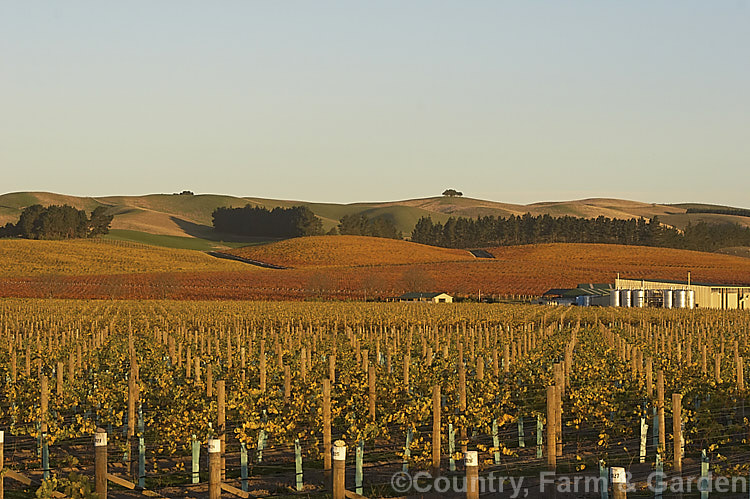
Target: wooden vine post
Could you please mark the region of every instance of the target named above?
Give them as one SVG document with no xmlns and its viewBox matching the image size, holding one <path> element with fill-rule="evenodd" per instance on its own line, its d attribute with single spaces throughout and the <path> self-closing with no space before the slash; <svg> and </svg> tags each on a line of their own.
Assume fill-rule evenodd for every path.
<svg viewBox="0 0 750 499">
<path fill-rule="evenodd" d="M 259 388 L 262 393 L 265 393 L 267 388 L 267 363 L 265 354 L 261 352 L 260 361 L 259 386 Z"/>
<path fill-rule="evenodd" d="M 611 467 L 611 478 L 613 493 L 613 499 L 626 499 L 627 495 L 627 489 L 626 476 L 625 469 L 621 467 Z"/>
<path fill-rule="evenodd" d="M 63 394 L 64 372 L 64 363 L 58 361 L 56 365 L 56 394 L 58 398 L 61 398 Z"/>
<path fill-rule="evenodd" d="M 226 476 L 225 456 L 226 450 L 226 402 L 225 381 L 221 380 L 217 382 L 217 402 L 218 436 L 220 443 L 220 454 L 221 480 L 225 482 Z"/>
<path fill-rule="evenodd" d="M 458 365 L 459 383 L 459 412 L 461 415 L 465 415 L 467 408 L 466 381 L 466 371 L 465 364 L 462 357 L 459 357 Z M 461 449 L 461 453 L 465 454 L 467 450 L 467 442 L 468 438 L 466 426 L 461 425 L 460 429 Z"/>
<path fill-rule="evenodd" d="M 479 493 L 478 460 L 478 451 L 467 451 L 465 455 L 466 479 L 467 483 L 466 488 L 466 495 L 467 499 L 479 499 Z"/>
<path fill-rule="evenodd" d="M 0 430 L 0 499 L 4 499 L 4 475 L 5 477 L 4 468 L 4 431 Z"/>
<path fill-rule="evenodd" d="M 410 379 L 409 381 L 410 367 L 410 355 L 407 351 L 404 356 L 403 363 L 403 382 L 405 387 L 408 392 L 409 390 L 409 385 Z"/>
<path fill-rule="evenodd" d="M 332 440 L 331 417 L 331 387 L 330 380 L 324 379 L 322 384 L 323 388 L 323 442 L 324 450 L 323 454 L 324 458 L 324 477 L 326 486 L 330 487 L 331 483 L 332 457 Z"/>
<path fill-rule="evenodd" d="M 554 385 L 555 393 L 555 409 L 556 453 L 557 457 L 562 457 L 563 446 L 562 423 L 562 398 L 565 389 L 564 378 L 564 366 L 561 364 L 557 364 L 557 375 L 556 384 Z"/>
<path fill-rule="evenodd" d="M 50 474 L 49 463 L 49 452 L 47 439 L 48 427 L 49 385 L 48 377 L 44 374 L 41 378 L 41 423 L 40 427 L 41 433 L 41 443 L 43 478 L 48 479 Z"/>
<path fill-rule="evenodd" d="M 214 388 L 212 363 L 208 362 L 206 366 L 206 393 L 208 398 L 213 398 L 213 390 Z"/>
<path fill-rule="evenodd" d="M 291 393 L 291 373 L 289 365 L 284 365 L 284 400 L 286 403 L 290 403 Z"/>
<path fill-rule="evenodd" d="M 99 499 L 107 499 L 107 431 L 101 428 L 97 428 L 94 438 L 95 454 L 95 490 Z"/>
<path fill-rule="evenodd" d="M 674 465 L 674 472 L 681 475 L 682 469 L 682 425 L 681 421 L 682 403 L 682 395 L 678 393 L 672 394 L 673 415 Z"/>
<path fill-rule="evenodd" d="M 740 391 L 744 391 L 745 387 L 744 382 L 744 366 L 743 357 L 736 356 L 736 366 L 737 388 Z"/>
<path fill-rule="evenodd" d="M 368 378 L 369 404 L 369 415 L 371 420 L 375 422 L 376 410 L 376 373 L 374 365 L 370 365 L 369 368 Z"/>
<path fill-rule="evenodd" d="M 548 470 L 552 472 L 556 471 L 557 454 L 556 449 L 556 423 L 557 419 L 556 412 L 557 400 L 556 393 L 556 389 L 553 385 L 547 386 L 547 460 Z"/>
<path fill-rule="evenodd" d="M 715 380 L 717 384 L 721 384 L 721 354 L 717 352 L 715 355 Z"/>
<path fill-rule="evenodd" d="M 332 499 L 345 499 L 346 492 L 345 485 L 345 472 L 346 446 L 345 442 L 341 440 L 337 440 L 333 445 L 332 458 L 333 456 L 333 476 Z"/>
<path fill-rule="evenodd" d="M 218 439 L 210 439 L 208 442 L 209 464 L 209 499 L 219 499 L 221 495 L 221 441 Z"/>
<path fill-rule="evenodd" d="M 135 378 L 135 370 L 132 365 L 128 379 L 127 420 L 127 434 L 128 438 L 132 438 L 135 434 L 136 407 L 138 392 L 137 380 Z"/>
<path fill-rule="evenodd" d="M 663 454 L 666 448 L 666 434 L 665 411 L 665 399 L 664 376 L 663 370 L 659 370 L 657 374 L 657 413 L 659 432 L 658 453 Z"/>
<path fill-rule="evenodd" d="M 435 478 L 440 474 L 441 449 L 441 390 L 439 385 L 435 385 L 433 388 L 433 418 L 432 441 L 432 473 Z"/>
<path fill-rule="evenodd" d="M 135 433 L 136 425 L 136 406 L 138 402 L 139 394 L 139 387 L 137 382 L 135 365 L 131 363 L 131 371 L 128 383 L 128 427 L 127 432 L 128 440 L 127 455 L 133 479 L 136 481 L 139 475 L 135 458 L 138 452 L 138 440 Z"/>
</svg>

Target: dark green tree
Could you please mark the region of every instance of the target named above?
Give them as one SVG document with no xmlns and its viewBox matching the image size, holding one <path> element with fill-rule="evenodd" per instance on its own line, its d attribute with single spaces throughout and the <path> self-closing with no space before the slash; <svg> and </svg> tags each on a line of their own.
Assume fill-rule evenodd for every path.
<svg viewBox="0 0 750 499">
<path fill-rule="evenodd" d="M 341 218 L 338 228 L 341 235 L 356 235 L 397 239 L 402 239 L 402 234 L 390 219 L 382 216 L 371 219 L 364 214 L 349 214 Z"/>
<path fill-rule="evenodd" d="M 103 206 L 99 206 L 93 210 L 88 224 L 89 228 L 89 237 L 100 235 L 108 234 L 111 223 L 113 219 L 113 215 L 107 213 L 107 208 Z"/>
<path fill-rule="evenodd" d="M 0 237 L 20 237 L 30 239 L 60 239 L 85 238 L 107 233 L 110 224 L 113 216 L 105 214 L 105 208 L 101 207 L 94 210 L 90 221 L 85 212 L 68 205 L 53 205 L 46 207 L 37 204 L 28 207 L 23 210 L 16 224 L 8 224 L 0 230 Z"/>
</svg>

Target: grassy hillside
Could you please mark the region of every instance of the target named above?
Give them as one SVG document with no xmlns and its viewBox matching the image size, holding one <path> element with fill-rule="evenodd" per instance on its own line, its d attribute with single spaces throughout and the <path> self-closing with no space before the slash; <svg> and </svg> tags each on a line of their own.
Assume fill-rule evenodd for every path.
<svg viewBox="0 0 750 499">
<path fill-rule="evenodd" d="M 193 195 L 156 194 L 140 196 L 79 197 L 40 192 L 0 194 L 0 224 L 17 221 L 22 209 L 32 204 L 67 204 L 90 211 L 99 206 L 107 206 L 114 217 L 112 229 L 128 232 L 129 237 L 148 239 L 133 233 L 201 239 L 209 241 L 228 241 L 243 242 L 241 238 L 218 235 L 213 232 L 211 214 L 217 208 L 223 206 L 239 207 L 249 204 L 270 208 L 300 205 L 307 206 L 322 219 L 325 230 L 336 226 L 340 218 L 348 214 L 363 213 L 371 217 L 384 216 L 394 221 L 398 229 L 408 236 L 419 217 L 428 216 L 443 223 L 451 216 L 471 217 L 492 215 L 497 216 L 521 215 L 528 212 L 534 215 L 548 214 L 555 216 L 597 217 L 601 215 L 614 218 L 652 217 L 657 214 L 663 222 L 682 229 L 689 222 L 735 222 L 750 226 L 750 218 L 716 214 L 686 214 L 686 208 L 705 205 L 663 205 L 613 199 L 590 199 L 554 202 L 545 202 L 522 205 L 467 198 L 434 197 L 391 202 L 338 204 L 205 194 Z M 169 239 L 151 239 L 156 245 Z"/>
<path fill-rule="evenodd" d="M 221 250 L 243 247 L 248 245 L 248 241 L 245 239 L 241 241 L 225 240 L 218 241 L 195 237 L 164 235 L 152 234 L 143 232 L 118 229 L 114 229 L 102 239 L 117 241 L 123 241 L 158 246 L 168 248 L 185 249 L 202 251 Z"/>
<path fill-rule="evenodd" d="M 291 239 L 269 244 L 240 248 L 227 252 L 246 258 L 288 267 L 310 267 L 396 265 L 457 261 L 471 261 L 475 259 L 469 252 L 463 250 L 445 249 L 397 240 L 359 236 L 317 236 Z"/>
<path fill-rule="evenodd" d="M 162 272 L 179 272 L 248 270 L 254 268 L 244 264 L 218 259 L 195 251 L 165 248 L 107 240 L 38 241 L 30 240 L 0 239 L 0 276 L 67 275 L 87 275 Z"/>
</svg>

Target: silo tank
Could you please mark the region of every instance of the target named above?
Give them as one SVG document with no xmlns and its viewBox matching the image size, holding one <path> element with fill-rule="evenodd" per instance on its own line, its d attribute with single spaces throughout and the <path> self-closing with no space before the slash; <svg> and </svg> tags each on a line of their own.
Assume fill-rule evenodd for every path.
<svg viewBox="0 0 750 499">
<path fill-rule="evenodd" d="M 613 307 L 619 307 L 620 305 L 620 290 L 616 289 L 614 289 L 610 291 L 610 306 Z"/>
<path fill-rule="evenodd" d="M 663 304 L 664 308 L 669 308 L 669 309 L 673 308 L 673 291 L 670 289 L 664 289 L 666 290 L 662 290 L 663 294 Z"/>
<path fill-rule="evenodd" d="M 632 307 L 643 308 L 645 305 L 645 290 L 642 289 L 632 290 Z"/>
<path fill-rule="evenodd" d="M 691 309 L 695 308 L 695 291 L 692 289 L 690 289 L 686 291 L 687 297 L 687 302 L 686 304 L 687 308 Z"/>
<path fill-rule="evenodd" d="M 622 289 L 624 290 L 620 290 L 620 302 L 622 307 L 631 307 L 631 290 L 627 289 Z"/>
<path fill-rule="evenodd" d="M 687 304 L 687 290 L 675 290 L 673 294 L 674 294 L 673 303 L 674 308 L 686 308 Z"/>
</svg>

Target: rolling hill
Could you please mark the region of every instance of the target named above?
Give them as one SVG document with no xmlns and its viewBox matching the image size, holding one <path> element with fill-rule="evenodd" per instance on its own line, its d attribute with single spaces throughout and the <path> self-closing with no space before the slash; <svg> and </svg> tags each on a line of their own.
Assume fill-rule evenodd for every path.
<svg viewBox="0 0 750 499">
<path fill-rule="evenodd" d="M 468 251 L 435 247 L 397 240 L 362 236 L 345 236 L 321 236 L 297 238 L 268 244 L 240 248 L 226 252 L 237 256 L 286 267 L 326 267 L 392 265 L 400 265 L 462 261 L 471 261 L 475 259 Z"/>
<path fill-rule="evenodd" d="M 434 197 L 391 202 L 340 204 L 267 199 L 254 197 L 237 197 L 211 194 L 191 195 L 156 194 L 137 196 L 78 197 L 44 192 L 23 192 L 0 195 L 0 224 L 16 221 L 22 209 L 33 204 L 67 204 L 89 211 L 98 206 L 107 206 L 113 215 L 112 234 L 115 238 L 168 246 L 205 249 L 224 248 L 257 241 L 230 235 L 213 233 L 211 215 L 216 208 L 223 206 L 239 207 L 248 204 L 268 207 L 308 206 L 322 221 L 326 230 L 335 226 L 340 218 L 347 214 L 363 213 L 371 217 L 384 216 L 393 220 L 399 230 L 408 235 L 419 218 L 430 215 L 435 221 L 445 222 L 450 216 L 475 217 L 489 215 L 498 216 L 521 215 L 528 212 L 534 215 L 593 217 L 602 216 L 627 219 L 638 217 L 650 218 L 657 215 L 662 222 L 681 228 L 690 222 L 735 222 L 750 227 L 750 218 L 724 214 L 687 213 L 688 207 L 707 206 L 694 204 L 666 205 L 614 199 L 596 198 L 570 201 L 544 202 L 522 205 L 467 198 Z M 161 239 L 153 236 L 170 236 Z"/>
<path fill-rule="evenodd" d="M 254 268 L 242 263 L 218 259 L 196 251 L 173 249 L 102 239 L 86 239 L 59 241 L 0 239 L 0 276 L 77 275 L 134 274 L 158 272 L 235 271 L 247 271 Z"/>
</svg>

